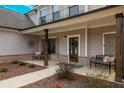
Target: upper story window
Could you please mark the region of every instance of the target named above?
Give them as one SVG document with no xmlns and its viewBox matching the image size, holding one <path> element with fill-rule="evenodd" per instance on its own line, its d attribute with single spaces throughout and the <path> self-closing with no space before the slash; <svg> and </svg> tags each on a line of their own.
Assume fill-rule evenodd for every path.
<svg viewBox="0 0 124 93">
<path fill-rule="evenodd" d="M 41 24 L 47 23 L 46 22 L 46 21 L 48 10 L 46 7 L 45 9 L 41 10 L 40 14 L 41 18 Z"/>
<path fill-rule="evenodd" d="M 77 5 L 72 5 L 74 6 L 70 6 L 69 9 L 69 16 L 74 16 L 78 14 L 79 14 L 79 6 Z"/>
<path fill-rule="evenodd" d="M 53 21 L 59 20 L 60 18 L 60 6 L 58 5 L 54 5 L 53 8 Z"/>
</svg>

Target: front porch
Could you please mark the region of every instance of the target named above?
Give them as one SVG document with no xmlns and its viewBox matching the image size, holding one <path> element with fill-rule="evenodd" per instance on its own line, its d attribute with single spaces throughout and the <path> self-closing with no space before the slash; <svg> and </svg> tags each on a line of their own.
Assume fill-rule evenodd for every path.
<svg viewBox="0 0 124 93">
<path fill-rule="evenodd" d="M 123 66 L 123 52 L 122 46 L 123 48 L 123 41 L 122 43 L 123 37 L 123 11 L 123 7 L 121 8 L 116 8 L 105 10 L 91 14 L 86 14 L 88 15 L 81 16 L 67 20 L 64 20 L 60 22 L 59 21 L 54 23 L 31 29 L 26 29 L 26 31 L 24 31 L 24 34 L 30 34 L 39 36 L 39 51 L 44 51 L 44 65 L 49 66 L 47 65 L 51 64 L 48 60 L 48 54 L 52 54 L 52 56 L 50 56 L 50 59 L 56 62 L 69 62 L 69 63 L 73 62 L 85 65 L 86 67 L 84 70 L 82 67 L 82 72 L 85 74 L 89 65 L 89 59 L 97 55 L 110 55 L 116 57 L 116 63 L 115 61 L 116 66 L 116 70 L 115 77 L 116 81 L 122 81 L 123 72 L 124 72 L 122 68 Z M 54 43 L 49 41 L 53 41 L 49 39 L 53 39 Z"/>
</svg>

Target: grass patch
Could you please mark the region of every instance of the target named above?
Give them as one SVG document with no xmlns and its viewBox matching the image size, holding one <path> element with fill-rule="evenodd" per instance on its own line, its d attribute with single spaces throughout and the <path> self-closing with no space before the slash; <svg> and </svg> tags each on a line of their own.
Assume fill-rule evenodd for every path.
<svg viewBox="0 0 124 93">
<path fill-rule="evenodd" d="M 7 68 L 3 67 L 0 68 L 0 73 L 7 72 L 9 70 Z"/>
<path fill-rule="evenodd" d="M 18 60 L 14 60 L 9 63 L 11 64 L 18 64 L 20 62 Z"/>
<path fill-rule="evenodd" d="M 28 65 L 24 62 L 19 62 L 19 66 L 25 66 Z"/>
</svg>

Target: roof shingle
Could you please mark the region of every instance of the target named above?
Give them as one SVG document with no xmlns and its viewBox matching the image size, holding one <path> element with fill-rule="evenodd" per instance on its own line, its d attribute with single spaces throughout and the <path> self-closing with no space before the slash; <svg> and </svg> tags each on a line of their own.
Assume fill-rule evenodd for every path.
<svg viewBox="0 0 124 93">
<path fill-rule="evenodd" d="M 14 11 L 1 8 L 0 9 L 0 26 L 10 27 L 15 28 L 22 29 L 30 27 L 35 26 L 34 24 L 27 16 Z"/>
</svg>

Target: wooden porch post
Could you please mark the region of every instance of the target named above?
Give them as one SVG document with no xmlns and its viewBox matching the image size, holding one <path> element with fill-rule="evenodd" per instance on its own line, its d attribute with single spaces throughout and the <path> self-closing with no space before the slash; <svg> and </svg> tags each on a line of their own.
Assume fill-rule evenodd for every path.
<svg viewBox="0 0 124 93">
<path fill-rule="evenodd" d="M 122 27 L 123 31 L 122 32 L 122 79 L 124 79 L 124 12 L 123 14 L 122 23 Z"/>
<path fill-rule="evenodd" d="M 44 29 L 44 66 L 48 66 L 48 29 Z"/>
<path fill-rule="evenodd" d="M 116 34 L 116 68 L 115 66 L 116 70 L 115 68 L 116 73 L 115 80 L 119 82 L 123 81 L 122 80 L 122 67 L 124 66 L 122 66 L 124 59 L 123 61 L 124 57 L 122 56 L 124 56 L 123 52 L 124 48 L 123 50 L 124 45 L 124 41 L 123 40 L 124 36 L 123 21 L 123 13 L 119 13 L 121 14 L 116 14 L 116 21 L 117 25 Z"/>
</svg>

